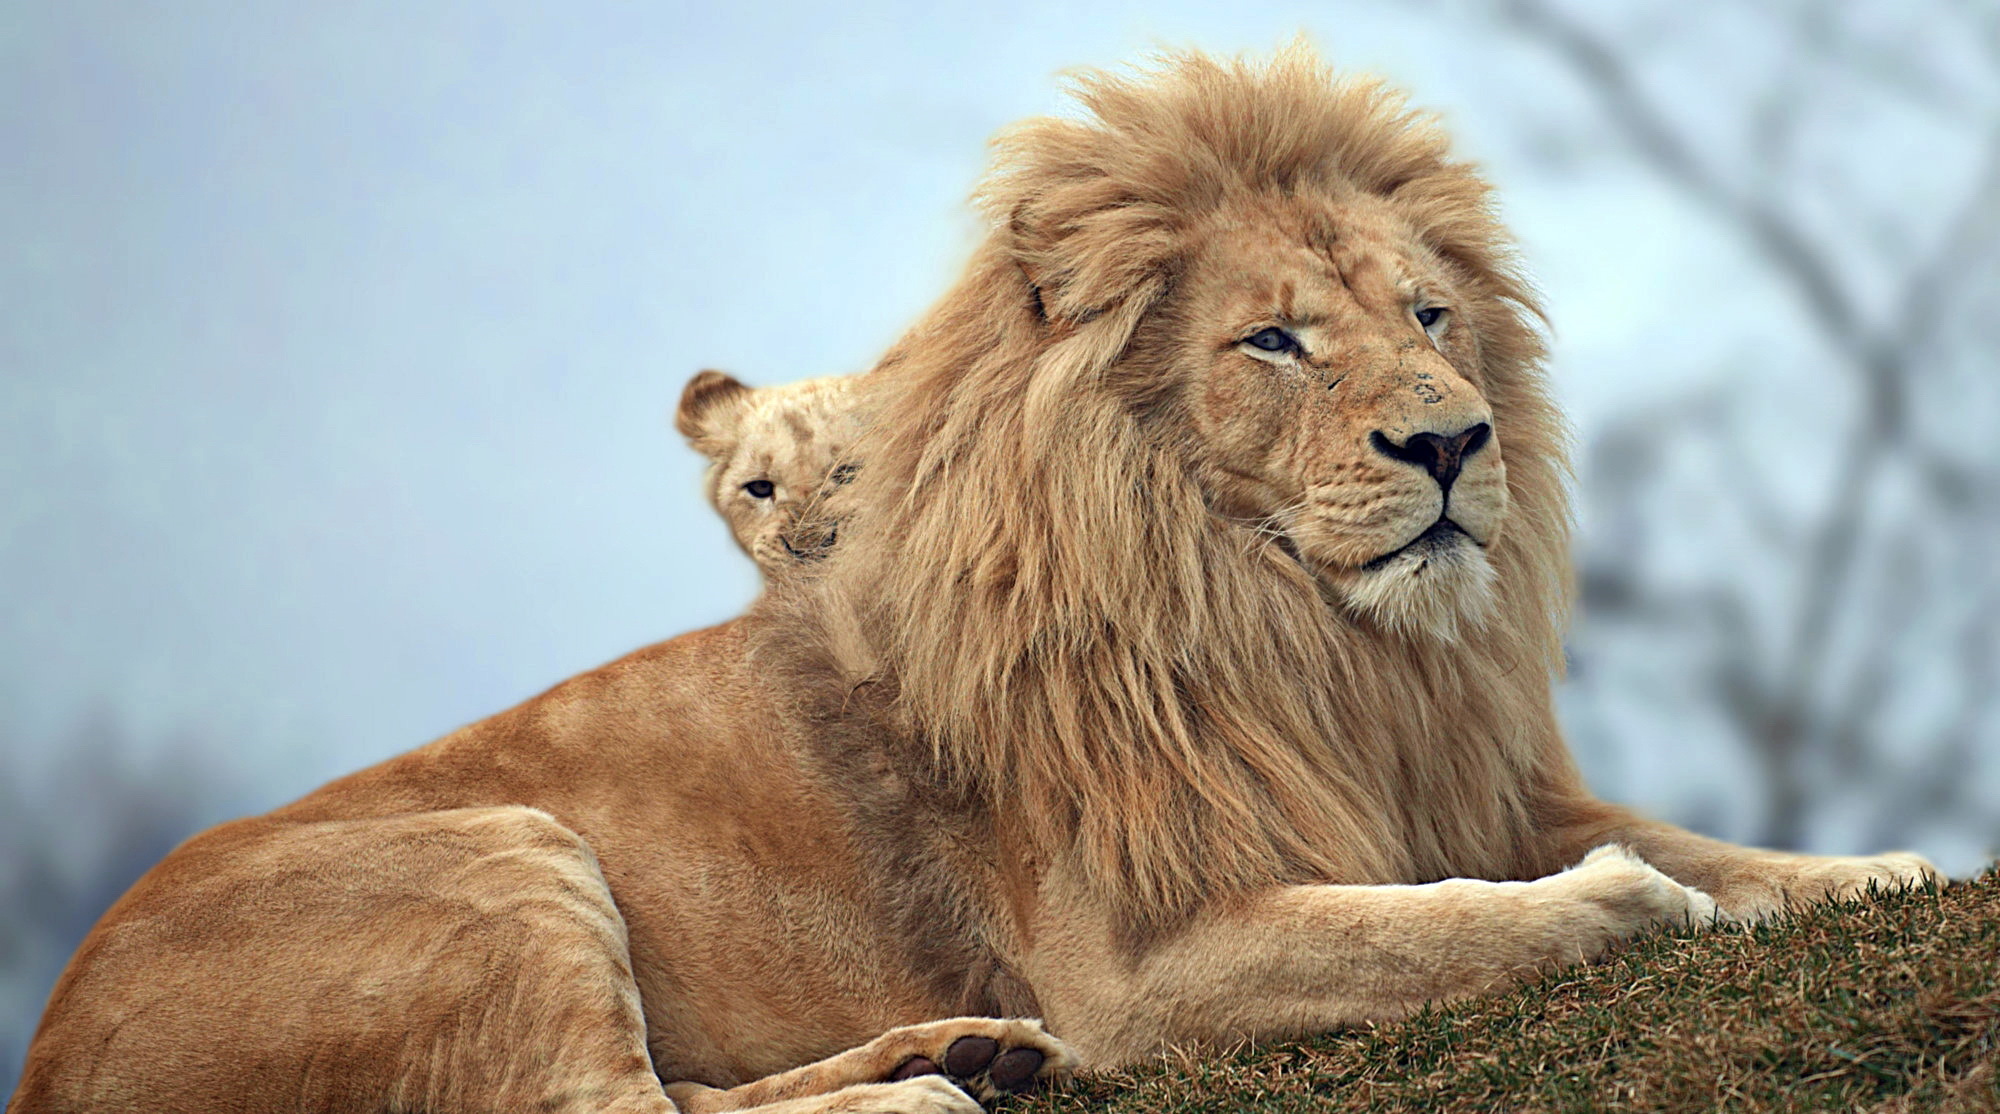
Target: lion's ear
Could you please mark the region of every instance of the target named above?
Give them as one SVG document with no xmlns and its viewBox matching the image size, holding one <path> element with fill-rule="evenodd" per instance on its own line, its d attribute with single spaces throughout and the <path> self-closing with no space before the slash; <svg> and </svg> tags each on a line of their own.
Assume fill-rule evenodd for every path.
<svg viewBox="0 0 2000 1114">
<path fill-rule="evenodd" d="M 733 437 L 736 422 L 749 398 L 751 389 L 728 374 L 714 370 L 702 370 L 692 377 L 683 390 L 675 415 L 675 427 L 699 453 L 712 457 Z"/>
<path fill-rule="evenodd" d="M 1010 254 L 1019 268 L 1026 284 L 1026 294 L 1030 309 L 1042 321 L 1049 321 L 1049 312 L 1043 297 L 1042 286 L 1045 278 L 1035 247 L 1035 236 L 1027 219 L 1029 202 L 1023 201 L 1012 210 L 1007 227 L 1007 242 Z"/>
<path fill-rule="evenodd" d="M 1024 276 L 1029 302 L 1044 319 L 1080 322 L 1094 317 L 1129 297 L 1157 292 L 1179 251 L 1179 240 L 1167 215 L 1155 206 L 1126 199 L 1114 201 L 1098 196 L 1083 183 L 1071 182 L 1019 201 L 1012 209 L 1005 230 L 1007 248 Z"/>
</svg>

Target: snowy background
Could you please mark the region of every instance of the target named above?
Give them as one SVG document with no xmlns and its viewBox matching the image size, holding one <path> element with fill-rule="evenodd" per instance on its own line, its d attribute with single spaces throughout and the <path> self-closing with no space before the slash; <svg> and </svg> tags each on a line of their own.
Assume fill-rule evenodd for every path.
<svg viewBox="0 0 2000 1114">
<path fill-rule="evenodd" d="M 110 900 L 179 838 L 437 736 L 644 643 L 731 616 L 754 594 L 755 574 L 697 495 L 698 464 L 667 422 L 681 383 L 707 365 L 764 383 L 863 368 L 951 281 L 978 232 L 964 201 L 999 125 L 1061 106 L 1057 70 L 1130 61 L 1157 45 L 1264 51 L 1302 29 L 1342 66 L 1385 73 L 1438 111 L 1496 181 L 1556 324 L 1555 379 L 1579 431 L 1585 604 L 1563 702 L 1574 745 L 1599 791 L 1725 837 L 1845 852 L 1907 845 L 1965 873 L 2000 843 L 2000 37 L 1990 3 L 1362 2 L 935 5 L 677 5 L 72 3 L 0 5 L 0 1095 L 8 1092 L 47 990 L 74 943 Z"/>
</svg>

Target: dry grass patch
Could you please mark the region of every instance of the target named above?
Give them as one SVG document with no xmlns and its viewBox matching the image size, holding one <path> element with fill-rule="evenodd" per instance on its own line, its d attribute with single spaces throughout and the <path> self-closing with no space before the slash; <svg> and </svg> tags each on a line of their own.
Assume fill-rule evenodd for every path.
<svg viewBox="0 0 2000 1114">
<path fill-rule="evenodd" d="M 1149 1068 L 1091 1076 L 1053 1094 L 1011 1104 L 1010 1114 L 1213 1111 L 1636 1111 L 2000 1111 L 2000 876 L 1991 871 L 1975 881 L 1830 905 L 1750 928 L 1668 930 L 1625 945 L 1596 966 L 1560 971 L 1513 993 L 1427 1010 L 1403 1022 L 1292 1044 L 1253 1047 L 1231 1056 L 1168 1058 Z"/>
</svg>

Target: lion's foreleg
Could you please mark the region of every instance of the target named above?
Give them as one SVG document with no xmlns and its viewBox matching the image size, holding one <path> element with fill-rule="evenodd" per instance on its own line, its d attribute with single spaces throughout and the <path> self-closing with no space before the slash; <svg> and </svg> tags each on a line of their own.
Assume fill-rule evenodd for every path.
<svg viewBox="0 0 2000 1114">
<path fill-rule="evenodd" d="M 1404 1016 L 1425 1003 L 1462 997 L 1509 984 L 1536 970 L 1594 958 L 1612 943 L 1655 924 L 1710 916 L 1713 902 L 1632 857 L 1608 848 L 1566 871 L 1531 882 L 1456 880 L 1409 886 L 1293 886 L 1209 910 L 1137 958 L 1085 932 L 1050 932 L 1034 978 L 1051 1027 L 1080 1050 L 1087 1068 L 1106 1067 L 1167 1048 L 1299 1035 Z"/>
<path fill-rule="evenodd" d="M 981 1114 L 981 1103 L 943 1077 L 931 1075 L 883 1083 L 856 1084 L 832 1092 L 778 1100 L 751 1106 L 735 1105 L 733 1097 L 741 1088 L 724 1091 L 693 1084 L 674 1084 L 669 1089 L 682 1114 L 699 1114 L 710 1111 L 727 1111 L 742 1114 Z"/>
<path fill-rule="evenodd" d="M 1896 852 L 1864 857 L 1821 856 L 1750 848 L 1694 834 L 1676 826 L 1649 820 L 1621 807 L 1595 801 L 1581 801 L 1553 812 L 1562 819 L 1545 829 L 1546 861 L 1559 862 L 1582 853 L 1582 849 L 1609 843 L 1621 844 L 1676 880 L 1712 895 L 1727 919 L 1757 919 L 1776 912 L 1834 898 L 1847 898 L 1865 893 L 1871 884 L 1884 889 L 1944 880 L 1934 866 L 1916 854 Z"/>
</svg>

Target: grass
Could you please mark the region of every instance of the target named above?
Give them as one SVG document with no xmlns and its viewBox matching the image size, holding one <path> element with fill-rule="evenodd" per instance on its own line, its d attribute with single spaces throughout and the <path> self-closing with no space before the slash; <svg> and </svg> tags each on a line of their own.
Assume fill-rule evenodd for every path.
<svg viewBox="0 0 2000 1114">
<path fill-rule="evenodd" d="M 1494 1111 L 1865 1111 L 1894 1112 L 2000 1111 L 2000 873 L 1991 870 L 1975 881 L 1827 905 L 1758 926 L 1658 932 L 1626 944 L 1597 965 L 1557 971 L 1514 992 L 1427 1009 L 1404 1021 L 1294 1043 L 1254 1046 L 1229 1055 L 1167 1057 L 1146 1067 L 1088 1076 L 1058 1090 L 1008 1105 L 1008 1114 L 1353 1111 L 1489 1112 Z"/>
</svg>

